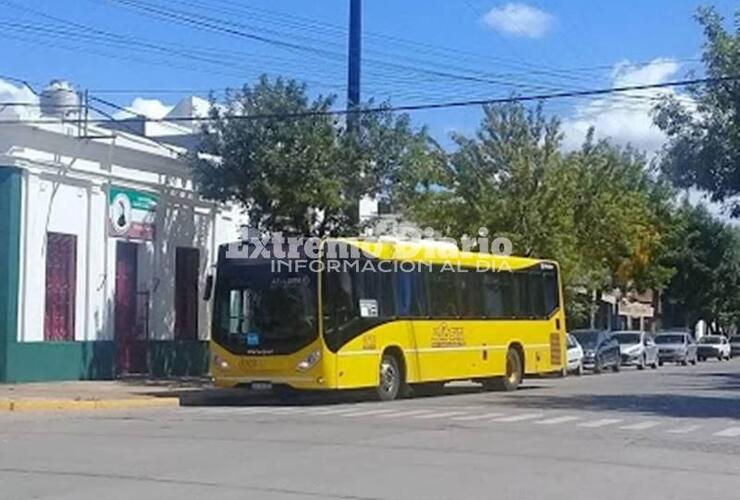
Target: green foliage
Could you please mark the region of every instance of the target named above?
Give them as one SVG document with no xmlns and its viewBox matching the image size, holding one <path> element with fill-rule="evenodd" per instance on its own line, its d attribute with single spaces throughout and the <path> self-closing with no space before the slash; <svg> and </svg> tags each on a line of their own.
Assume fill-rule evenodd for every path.
<svg viewBox="0 0 740 500">
<path fill-rule="evenodd" d="M 448 236 L 459 238 L 465 235 L 475 235 L 480 227 L 486 227 L 493 236 L 510 238 L 515 254 L 557 259 L 560 263 L 565 284 L 574 291 L 567 294 L 570 315 L 583 315 L 588 313 L 575 290 L 662 287 L 673 272 L 661 263 L 661 255 L 665 252 L 666 214 L 670 212 L 671 190 L 651 174 L 642 155 L 629 148 L 619 148 L 602 141 L 594 145 L 591 134 L 580 151 L 564 155 L 560 150 L 561 133 L 558 120 L 545 118 L 540 106 L 530 111 L 518 103 L 487 107 L 479 129 L 474 137 L 455 136 L 457 147 L 444 164 L 432 163 L 428 177 L 436 179 L 434 185 L 420 186 L 406 199 L 405 214 L 418 223 L 432 227 Z"/>
<path fill-rule="evenodd" d="M 740 240 L 736 230 L 713 217 L 703 206 L 695 207 L 685 203 L 674 215 L 673 222 L 675 229 L 670 246 L 673 251 L 665 258 L 665 265 L 672 267 L 676 272 L 664 292 L 667 320 L 677 325 L 693 325 L 698 319 L 719 320 L 721 324 L 728 325 L 737 322 L 740 317 Z"/>
<path fill-rule="evenodd" d="M 656 112 L 655 122 L 669 137 L 662 164 L 663 169 L 679 187 L 697 187 L 710 193 L 714 201 L 726 201 L 740 193 L 740 79 L 696 87 L 689 90 L 694 103 L 687 105 L 673 98 L 661 103 Z M 707 77 L 720 78 L 740 75 L 740 9 L 736 15 L 735 32 L 731 33 L 724 28 L 722 17 L 713 8 L 701 8 L 696 16 L 703 29 L 706 40 L 702 57 Z M 736 202 L 732 204 L 733 215 L 740 216 L 740 207 Z"/>
<path fill-rule="evenodd" d="M 365 114 L 359 116 L 360 132 L 348 131 L 340 119 L 327 114 L 335 98 L 322 96 L 310 100 L 305 86 L 292 80 L 270 80 L 263 76 L 257 84 L 230 95 L 222 106 L 213 107 L 214 122 L 205 129 L 201 151 L 190 159 L 201 193 L 209 199 L 238 202 L 247 209 L 251 225 L 264 230 L 305 235 L 333 235 L 356 234 L 359 228 L 358 201 L 362 195 L 386 195 L 389 186 L 400 183 L 424 160 L 434 154 L 435 147 L 425 130 L 414 131 L 407 116 L 397 116 L 389 112 Z M 255 119 L 232 119 L 234 115 L 251 116 Z"/>
</svg>

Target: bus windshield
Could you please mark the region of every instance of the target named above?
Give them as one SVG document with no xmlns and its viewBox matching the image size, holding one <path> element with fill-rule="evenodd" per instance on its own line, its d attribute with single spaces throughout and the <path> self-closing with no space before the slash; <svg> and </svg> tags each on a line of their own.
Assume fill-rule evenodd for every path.
<svg viewBox="0 0 740 500">
<path fill-rule="evenodd" d="M 272 354 L 295 352 L 317 338 L 318 333 L 317 324 L 316 283 L 315 276 L 307 272 L 275 272 L 268 261 L 230 268 L 220 275 L 216 293 L 215 311 L 217 318 L 213 339 L 233 351 L 241 353 Z"/>
</svg>

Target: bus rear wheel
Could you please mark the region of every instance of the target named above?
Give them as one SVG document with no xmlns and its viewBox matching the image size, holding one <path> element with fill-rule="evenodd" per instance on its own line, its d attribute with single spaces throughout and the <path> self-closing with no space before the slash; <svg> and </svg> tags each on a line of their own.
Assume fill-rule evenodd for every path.
<svg viewBox="0 0 740 500">
<path fill-rule="evenodd" d="M 381 359 L 379 370 L 379 383 L 376 390 L 378 398 L 382 401 L 391 401 L 397 399 L 403 394 L 405 383 L 403 371 L 399 362 L 395 355 L 384 353 Z"/>
<path fill-rule="evenodd" d="M 523 363 L 520 355 L 517 349 L 509 348 L 507 353 L 506 362 L 506 372 L 504 376 L 483 380 L 484 387 L 489 390 L 507 391 L 515 391 L 521 383 L 523 378 Z"/>
</svg>

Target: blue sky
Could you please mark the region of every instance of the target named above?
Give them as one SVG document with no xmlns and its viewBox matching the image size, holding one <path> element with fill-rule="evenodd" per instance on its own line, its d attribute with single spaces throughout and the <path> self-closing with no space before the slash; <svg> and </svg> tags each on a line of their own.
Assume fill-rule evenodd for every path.
<svg viewBox="0 0 740 500">
<path fill-rule="evenodd" d="M 41 86 L 52 78 L 63 78 L 106 99 L 129 107 L 136 98 L 157 99 L 162 103 L 138 100 L 136 110 L 158 114 L 186 94 L 153 90 L 196 90 L 219 89 L 253 81 L 260 73 L 281 74 L 310 81 L 313 91 L 338 93 L 343 101 L 346 75 L 344 60 L 348 0 L 0 0 L 0 18 L 6 27 L 0 31 L 0 74 L 22 78 Z M 388 98 L 397 104 L 493 97 L 541 92 L 550 89 L 605 87 L 618 83 L 649 83 L 681 78 L 688 70 L 700 68 L 696 63 L 703 39 L 692 15 L 700 3 L 693 0 L 606 1 L 568 0 L 499 1 L 481 0 L 364 0 L 365 60 L 363 71 L 364 97 Z M 574 147 L 590 124 L 619 142 L 634 142 L 650 151 L 660 145 L 660 135 L 649 128 L 649 94 L 638 98 L 558 101 L 547 105 L 545 110 L 562 115 L 570 147 Z M 481 116 L 477 109 L 415 113 L 416 124 L 428 124 L 439 139 L 447 143 L 450 131 L 472 132 Z M 184 15 L 276 41 L 278 45 L 168 22 L 155 13 L 131 9 L 130 3 L 163 9 L 170 15 Z M 132 41 L 114 46 L 97 43 L 93 38 L 110 40 L 110 32 Z M 729 18 L 737 2 L 718 0 L 712 3 Z M 97 31 L 63 24 L 72 21 Z M 8 98 L 7 86 L 0 88 L 0 97 Z M 168 47 L 168 54 L 150 47 Z M 13 4 L 39 11 L 33 12 L 16 8 Z M 287 49 L 281 42 L 302 47 Z M 650 65 L 629 65 L 653 61 Z"/>
</svg>

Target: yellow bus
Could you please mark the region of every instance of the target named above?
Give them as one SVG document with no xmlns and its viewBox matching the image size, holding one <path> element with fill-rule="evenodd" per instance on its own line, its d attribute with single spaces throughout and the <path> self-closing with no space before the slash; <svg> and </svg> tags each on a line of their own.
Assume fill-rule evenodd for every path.
<svg viewBox="0 0 740 500">
<path fill-rule="evenodd" d="M 417 390 L 431 390 L 451 381 L 474 380 L 489 388 L 516 390 L 525 374 L 560 372 L 566 365 L 565 322 L 558 265 L 552 261 L 460 251 L 456 246 L 429 241 L 337 239 L 322 241 L 310 257 L 307 252 L 275 255 L 264 246 L 251 252 L 246 242 L 235 257 L 232 245 L 220 248 L 212 297 L 211 373 L 218 387 L 249 387 L 262 390 L 286 388 L 303 390 L 374 389 L 381 400 L 393 400 Z"/>
</svg>

